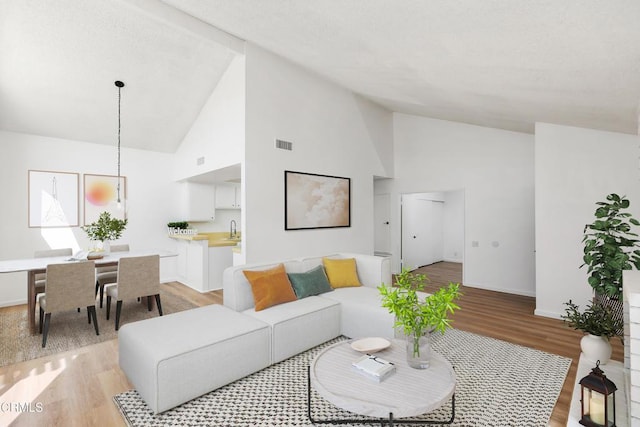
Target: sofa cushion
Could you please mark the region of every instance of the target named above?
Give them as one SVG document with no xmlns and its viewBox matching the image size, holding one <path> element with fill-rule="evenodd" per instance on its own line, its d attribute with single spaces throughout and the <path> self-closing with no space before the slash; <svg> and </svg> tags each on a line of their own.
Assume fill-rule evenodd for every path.
<svg viewBox="0 0 640 427">
<path fill-rule="evenodd" d="M 266 310 L 256 312 L 253 308 L 241 312 L 270 325 L 272 333 L 272 363 L 276 363 L 329 340 L 340 335 L 340 304 L 335 301 L 317 296 L 310 297 L 272 307 Z"/>
<path fill-rule="evenodd" d="M 322 266 L 318 266 L 304 273 L 288 273 L 288 276 L 298 300 L 299 299 L 332 291 L 332 288 L 328 280 L 323 267 Z"/>
<path fill-rule="evenodd" d="M 356 267 L 356 262 L 354 258 L 340 259 L 323 258 L 323 263 L 330 283 L 333 288 L 352 287 L 357 287 L 362 286 L 358 278 Z"/>
<path fill-rule="evenodd" d="M 271 360 L 271 333 L 269 325 L 220 305 L 215 304 L 122 325 L 118 334 L 119 366 L 153 413 L 159 413 L 237 380 L 268 366 Z M 222 325 L 219 327 L 203 327 L 203 325 Z"/>
<path fill-rule="evenodd" d="M 272 269 L 257 271 L 250 271 L 246 270 L 243 272 L 250 284 L 254 298 L 255 306 L 255 310 L 259 311 L 269 307 L 287 302 L 294 301 L 297 299 L 287 275 L 283 264 L 280 264 Z"/>
</svg>

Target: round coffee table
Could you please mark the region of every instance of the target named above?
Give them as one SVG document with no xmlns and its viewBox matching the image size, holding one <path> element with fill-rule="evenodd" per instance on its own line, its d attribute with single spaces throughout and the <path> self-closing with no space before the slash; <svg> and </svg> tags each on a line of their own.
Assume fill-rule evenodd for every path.
<svg viewBox="0 0 640 427">
<path fill-rule="evenodd" d="M 395 364 L 396 372 L 379 383 L 356 371 L 351 364 L 363 354 L 352 349 L 350 345 L 351 341 L 344 341 L 330 346 L 317 355 L 309 367 L 308 414 L 311 422 L 320 424 L 343 423 L 348 421 L 362 423 L 381 423 L 381 419 L 388 419 L 388 426 L 397 423 L 451 424 L 455 416 L 455 395 L 456 377 L 452 365 L 439 354 L 433 351 L 429 369 L 415 369 L 408 366 L 406 359 L 405 342 L 400 340 L 393 340 L 391 346 L 375 355 Z M 311 387 L 317 391 L 319 395 L 337 407 L 359 415 L 381 418 L 377 420 L 372 418 L 357 420 L 314 420 L 312 416 Z M 421 415 L 432 411 L 442 406 L 451 399 L 451 419 L 443 421 L 425 421 L 405 418 Z"/>
</svg>

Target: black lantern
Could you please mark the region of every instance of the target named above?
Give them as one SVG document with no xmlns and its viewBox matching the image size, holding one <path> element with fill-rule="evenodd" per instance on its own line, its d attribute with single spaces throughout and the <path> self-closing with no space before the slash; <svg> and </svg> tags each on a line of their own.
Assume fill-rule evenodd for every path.
<svg viewBox="0 0 640 427">
<path fill-rule="evenodd" d="M 598 359 L 595 367 L 590 374 L 580 380 L 581 390 L 581 409 L 582 415 L 580 420 L 580 424 L 590 427 L 616 427 L 615 401 L 615 392 L 617 389 L 616 385 L 605 376 L 603 371 L 599 368 L 600 362 Z"/>
</svg>

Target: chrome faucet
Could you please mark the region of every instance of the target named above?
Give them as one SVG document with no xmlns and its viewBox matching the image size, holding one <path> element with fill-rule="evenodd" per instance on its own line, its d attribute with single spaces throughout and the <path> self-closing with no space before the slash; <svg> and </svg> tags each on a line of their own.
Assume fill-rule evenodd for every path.
<svg viewBox="0 0 640 427">
<path fill-rule="evenodd" d="M 235 220 L 231 220 L 230 223 L 230 233 L 229 238 L 234 238 L 237 234 L 236 222 Z"/>
</svg>

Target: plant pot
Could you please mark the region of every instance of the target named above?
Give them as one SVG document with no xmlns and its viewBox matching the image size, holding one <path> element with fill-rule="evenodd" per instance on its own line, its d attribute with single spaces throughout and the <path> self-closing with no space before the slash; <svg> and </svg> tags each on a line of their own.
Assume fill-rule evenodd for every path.
<svg viewBox="0 0 640 427">
<path fill-rule="evenodd" d="M 612 348 L 609 340 L 605 337 L 588 334 L 581 339 L 580 345 L 582 352 L 585 358 L 595 363 L 599 360 L 601 364 L 606 364 L 610 359 L 612 352 Z"/>
<path fill-rule="evenodd" d="M 406 335 L 406 348 L 407 362 L 410 367 L 417 369 L 427 369 L 430 365 L 431 354 L 430 333 L 418 335 Z"/>
</svg>

